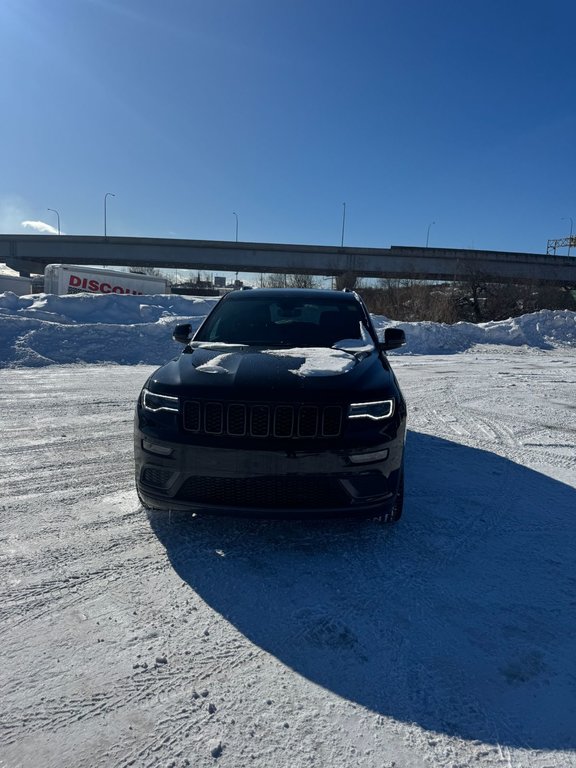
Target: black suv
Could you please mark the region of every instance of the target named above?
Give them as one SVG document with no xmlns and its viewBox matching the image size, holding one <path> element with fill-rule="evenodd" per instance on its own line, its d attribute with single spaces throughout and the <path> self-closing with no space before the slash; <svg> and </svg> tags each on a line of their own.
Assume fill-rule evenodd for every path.
<svg viewBox="0 0 576 768">
<path fill-rule="evenodd" d="M 384 352 L 404 344 L 404 332 L 387 328 L 381 343 L 360 296 L 348 291 L 293 289 L 258 289 L 229 293 L 218 302 L 191 339 L 191 325 L 177 325 L 173 337 L 185 345 L 182 354 L 150 375 L 138 399 L 135 420 L 136 486 L 141 503 L 146 508 L 302 518 L 335 515 L 373 517 L 389 523 L 400 518 L 403 504 L 406 403 Z"/>
</svg>

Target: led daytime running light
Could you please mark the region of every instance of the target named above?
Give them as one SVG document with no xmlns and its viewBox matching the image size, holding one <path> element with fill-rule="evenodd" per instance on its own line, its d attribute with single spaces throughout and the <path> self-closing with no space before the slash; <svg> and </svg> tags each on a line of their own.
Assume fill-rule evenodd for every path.
<svg viewBox="0 0 576 768">
<path fill-rule="evenodd" d="M 389 400 L 365 402 L 363 403 L 351 403 L 349 409 L 349 418 L 367 418 L 373 420 L 381 420 L 389 418 L 394 414 L 394 399 Z"/>
<path fill-rule="evenodd" d="M 173 412 L 178 412 L 179 408 L 179 399 L 176 397 L 154 393 L 147 389 L 143 389 L 142 396 L 142 404 L 144 409 L 155 412 L 163 410 Z"/>
</svg>

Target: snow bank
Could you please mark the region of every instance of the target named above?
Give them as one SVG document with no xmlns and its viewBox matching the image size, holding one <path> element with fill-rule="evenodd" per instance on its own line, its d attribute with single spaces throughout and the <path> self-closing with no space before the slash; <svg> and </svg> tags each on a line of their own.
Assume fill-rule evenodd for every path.
<svg viewBox="0 0 576 768">
<path fill-rule="evenodd" d="M 177 322 L 190 322 L 194 331 L 217 301 L 216 297 L 194 297 L 171 295 L 144 296 L 83 294 L 58 296 L 44 294 L 20 297 L 10 292 L 0 294 L 0 367 L 26 367 L 70 363 L 161 364 L 177 354 L 182 347 L 170 337 Z M 560 347 L 576 347 L 576 313 L 565 310 L 561 311 L 544 310 L 539 312 L 503 321 L 480 324 L 462 323 L 447 325 L 428 322 L 412 323 L 398 323 L 381 316 L 374 316 L 376 327 L 382 334 L 385 327 L 399 327 L 406 331 L 407 345 L 393 354 L 446 354 L 464 351 L 478 345 L 500 345 L 523 346 L 545 349 Z"/>
<path fill-rule="evenodd" d="M 560 347 L 576 347 L 576 313 L 568 310 L 541 310 L 541 311 L 501 321 L 476 324 L 461 322 L 451 325 L 428 322 L 404 323 L 390 321 L 383 317 L 373 316 L 378 332 L 383 333 L 385 327 L 397 327 L 405 330 L 407 341 L 406 345 L 395 354 L 447 354 L 461 352 L 478 345 L 496 345 L 523 346 L 542 349 L 550 349 Z"/>
<path fill-rule="evenodd" d="M 161 364 L 179 352 L 182 346 L 172 340 L 172 330 L 177 322 L 190 322 L 195 330 L 217 300 L 217 297 L 188 297 L 176 295 L 139 296 L 108 294 L 80 294 L 61 296 L 45 294 L 23 297 L 7 292 L 0 295 L 0 366 L 7 367 L 76 363 Z"/>
<path fill-rule="evenodd" d="M 219 297 L 192 297 L 177 295 L 145 295 L 93 294 L 84 293 L 60 296 L 45 294 L 19 297 L 9 291 L 0 295 L 0 315 L 11 315 L 68 324 L 77 323 L 92 323 L 122 325 L 156 322 L 163 317 L 179 317 L 205 316 Z"/>
</svg>

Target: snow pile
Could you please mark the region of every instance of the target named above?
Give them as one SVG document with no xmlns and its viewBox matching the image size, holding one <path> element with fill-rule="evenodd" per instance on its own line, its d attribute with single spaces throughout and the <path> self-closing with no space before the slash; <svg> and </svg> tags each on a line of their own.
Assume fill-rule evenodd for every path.
<svg viewBox="0 0 576 768">
<path fill-rule="evenodd" d="M 217 297 L 187 297 L 176 295 L 139 296 L 108 294 L 81 294 L 62 296 L 43 294 L 22 298 L 8 292 L 0 295 L 0 366 L 40 366 L 52 364 L 79 363 L 157 364 L 167 360 L 181 349 L 181 345 L 173 341 L 171 335 L 176 322 L 189 322 L 195 330 L 217 300 Z"/>
<path fill-rule="evenodd" d="M 0 315 L 13 314 L 17 316 L 68 324 L 77 323 L 85 324 L 89 323 L 122 324 L 154 323 L 163 317 L 176 317 L 205 316 L 219 297 L 192 297 L 177 295 L 155 295 L 93 294 L 85 293 L 60 296 L 45 294 L 19 297 L 9 291 L 0 295 Z"/>
<path fill-rule="evenodd" d="M 193 332 L 218 299 L 172 295 L 147 296 L 84 294 L 57 296 L 44 294 L 20 297 L 9 292 L 0 294 L 0 365 L 6 367 L 25 367 L 73 363 L 161 364 L 177 354 L 182 347 L 170 337 L 177 322 L 190 322 Z M 428 322 L 398 323 L 381 316 L 373 317 L 380 334 L 387 327 L 399 327 L 406 331 L 407 345 L 392 354 L 446 354 L 464 351 L 480 344 L 522 346 L 544 349 L 576 346 L 576 313 L 565 310 L 559 311 L 544 310 L 536 313 L 503 321 L 480 324 L 458 323 L 452 326 Z"/>
<path fill-rule="evenodd" d="M 398 327 L 406 331 L 407 345 L 396 352 L 400 354 L 447 354 L 465 351 L 477 345 L 496 345 L 523 346 L 542 349 L 550 349 L 560 347 L 576 347 L 576 313 L 568 310 L 541 310 L 541 311 L 505 320 L 476 324 L 461 322 L 451 325 L 429 322 L 407 323 L 394 322 L 378 316 L 373 317 L 378 332 L 383 334 L 385 327 Z"/>
</svg>

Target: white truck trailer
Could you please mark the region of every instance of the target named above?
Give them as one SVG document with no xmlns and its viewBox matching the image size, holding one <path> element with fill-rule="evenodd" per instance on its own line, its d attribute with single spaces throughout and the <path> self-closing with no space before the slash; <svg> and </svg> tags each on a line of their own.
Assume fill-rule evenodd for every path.
<svg viewBox="0 0 576 768">
<path fill-rule="evenodd" d="M 142 295 L 161 294 L 170 293 L 167 280 L 161 277 L 128 272 L 62 264 L 50 264 L 45 267 L 44 278 L 44 292 L 59 295 L 85 292 L 94 293 L 108 293 Z"/>
<path fill-rule="evenodd" d="M 31 278 L 22 277 L 17 275 L 11 275 L 3 273 L 0 273 L 0 293 L 7 292 L 11 292 L 19 296 L 27 295 L 32 293 L 32 282 Z"/>
</svg>

